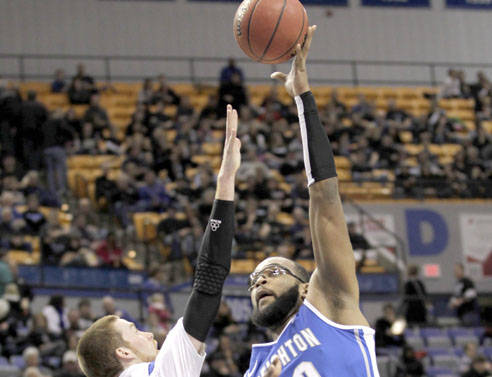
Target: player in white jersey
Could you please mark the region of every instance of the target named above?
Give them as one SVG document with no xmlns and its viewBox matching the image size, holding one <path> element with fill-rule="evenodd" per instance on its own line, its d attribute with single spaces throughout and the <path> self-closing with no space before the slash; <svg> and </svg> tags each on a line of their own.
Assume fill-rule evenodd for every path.
<svg viewBox="0 0 492 377">
<path fill-rule="evenodd" d="M 198 258 L 194 285 L 183 316 L 169 333 L 161 349 L 157 350 L 157 343 L 153 338 L 152 333 L 139 331 L 134 324 L 115 316 L 105 316 L 94 323 L 84 334 L 80 340 L 77 349 L 80 366 L 87 377 L 199 377 L 205 357 L 204 342 L 219 307 L 222 294 L 223 283 L 230 270 L 232 240 L 234 228 L 234 190 L 235 176 L 241 161 L 240 150 L 241 144 L 237 136 L 237 112 L 229 105 L 227 109 L 226 134 L 222 164 L 218 175 L 216 194 L 210 220 L 204 235 Z M 269 369 L 269 377 L 279 376 L 279 361 Z"/>
<path fill-rule="evenodd" d="M 304 46 L 299 46 L 289 74 L 275 73 L 271 77 L 283 82 L 287 91 L 295 100 L 299 115 L 305 167 L 310 195 L 309 216 L 314 254 L 317 267 L 311 277 L 302 266 L 286 258 L 274 257 L 262 261 L 250 276 L 249 286 L 253 308 L 252 322 L 271 330 L 274 340 L 269 343 L 254 345 L 249 367 L 245 377 L 264 377 L 274 357 L 280 358 L 282 366 L 281 377 L 379 377 L 375 356 L 374 333 L 359 308 L 359 292 L 353 252 L 348 233 L 341 201 L 338 190 L 338 183 L 334 159 L 330 143 L 320 119 L 314 97 L 310 90 L 306 68 L 306 60 L 316 26 L 308 28 L 308 33 Z"/>
</svg>

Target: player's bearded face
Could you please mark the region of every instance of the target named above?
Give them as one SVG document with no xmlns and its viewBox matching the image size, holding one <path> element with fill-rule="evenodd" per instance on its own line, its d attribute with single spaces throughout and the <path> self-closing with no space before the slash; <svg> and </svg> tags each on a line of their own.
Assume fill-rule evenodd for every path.
<svg viewBox="0 0 492 377">
<path fill-rule="evenodd" d="M 262 327 L 271 328 L 276 328 L 282 325 L 288 317 L 299 304 L 299 286 L 296 284 L 279 296 L 269 305 L 260 310 L 259 307 L 254 308 L 253 313 L 251 318 L 254 324 Z"/>
</svg>

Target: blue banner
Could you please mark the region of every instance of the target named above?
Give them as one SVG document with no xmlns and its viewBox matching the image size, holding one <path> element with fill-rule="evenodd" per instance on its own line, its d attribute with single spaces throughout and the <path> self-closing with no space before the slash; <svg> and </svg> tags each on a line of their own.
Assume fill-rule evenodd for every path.
<svg viewBox="0 0 492 377">
<path fill-rule="evenodd" d="M 446 7 L 449 8 L 458 8 L 479 9 L 488 9 L 492 10 L 492 0 L 446 0 Z"/>
<path fill-rule="evenodd" d="M 371 6 L 392 7 L 430 7 L 430 0 L 361 0 L 361 4 L 364 6 Z"/>
</svg>

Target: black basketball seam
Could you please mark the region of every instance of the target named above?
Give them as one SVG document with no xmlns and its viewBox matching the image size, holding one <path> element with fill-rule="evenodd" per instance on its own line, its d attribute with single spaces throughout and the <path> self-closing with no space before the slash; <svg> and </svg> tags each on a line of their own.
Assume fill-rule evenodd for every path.
<svg viewBox="0 0 492 377">
<path fill-rule="evenodd" d="M 284 0 L 284 2 L 278 19 L 269 41 L 262 55 L 259 59 L 258 62 L 262 60 L 269 48 L 271 44 L 272 43 L 281 20 L 285 9 L 287 0 Z"/>
<path fill-rule="evenodd" d="M 249 49 L 252 54 L 253 55 L 257 58 L 260 58 L 255 53 L 251 47 L 250 38 L 250 26 L 253 15 L 257 5 L 262 1 L 260 0 L 258 0 L 255 4 L 248 19 L 247 35 L 248 47 Z"/>
<path fill-rule="evenodd" d="M 301 11 L 303 14 L 302 16 L 303 22 L 301 26 L 300 32 L 294 44 L 288 48 L 286 52 L 279 56 L 275 58 L 269 59 L 262 59 L 265 61 L 273 61 L 279 59 L 285 55 L 290 51 L 291 51 L 292 47 L 296 46 L 301 36 L 303 31 L 303 27 L 305 22 L 304 13 L 304 9 L 302 8 L 301 7 Z M 307 37 L 307 32 L 306 35 Z"/>
</svg>

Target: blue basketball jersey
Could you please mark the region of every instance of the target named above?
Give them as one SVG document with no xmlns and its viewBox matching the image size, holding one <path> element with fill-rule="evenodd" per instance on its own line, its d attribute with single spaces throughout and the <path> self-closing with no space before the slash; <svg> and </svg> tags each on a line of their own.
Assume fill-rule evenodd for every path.
<svg viewBox="0 0 492 377">
<path fill-rule="evenodd" d="M 374 330 L 365 326 L 349 326 L 336 324 L 325 317 L 311 304 L 306 299 L 299 311 L 286 326 L 276 341 L 268 343 L 253 345 L 249 368 L 244 377 L 260 377 L 264 375 L 274 356 L 278 356 L 282 365 L 281 377 L 379 377 L 376 361 L 375 351 Z"/>
</svg>

